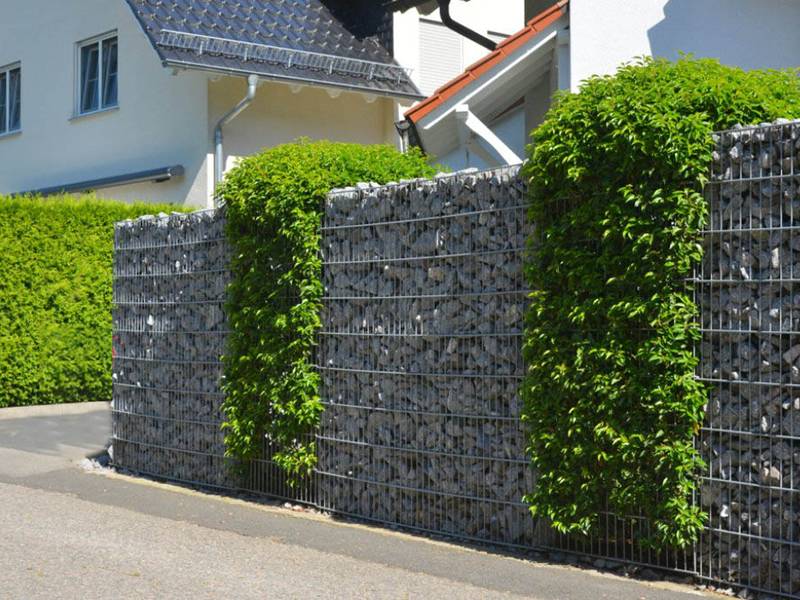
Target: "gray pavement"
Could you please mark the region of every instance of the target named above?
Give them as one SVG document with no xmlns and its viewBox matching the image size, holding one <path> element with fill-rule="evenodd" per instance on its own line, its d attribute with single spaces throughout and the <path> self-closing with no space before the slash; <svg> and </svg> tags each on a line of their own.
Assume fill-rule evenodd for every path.
<svg viewBox="0 0 800 600">
<path fill-rule="evenodd" d="M 274 505 L 237 500 L 100 471 L 86 472 L 78 464 L 84 457 L 102 449 L 111 432 L 107 405 L 0 410 L 0 599 L 209 598 L 531 598 L 539 600 L 687 600 L 712 596 L 695 591 L 691 586 L 634 581 L 592 571 L 513 558 L 362 525 L 340 522 L 315 514 L 293 512 Z"/>
</svg>

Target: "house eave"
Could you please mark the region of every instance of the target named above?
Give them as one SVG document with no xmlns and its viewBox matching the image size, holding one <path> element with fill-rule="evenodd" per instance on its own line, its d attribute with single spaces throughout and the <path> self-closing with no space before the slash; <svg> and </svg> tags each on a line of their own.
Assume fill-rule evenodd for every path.
<svg viewBox="0 0 800 600">
<path fill-rule="evenodd" d="M 289 75 L 278 75 L 262 73 L 254 69 L 250 69 L 230 67 L 221 67 L 188 61 L 165 60 L 161 63 L 167 68 L 193 70 L 219 74 L 245 77 L 251 75 L 255 75 L 264 80 L 282 83 L 348 91 L 369 95 L 385 97 L 400 101 L 418 101 L 425 97 L 421 94 L 409 94 L 354 84 L 338 83 L 305 77 L 297 77 Z"/>
</svg>

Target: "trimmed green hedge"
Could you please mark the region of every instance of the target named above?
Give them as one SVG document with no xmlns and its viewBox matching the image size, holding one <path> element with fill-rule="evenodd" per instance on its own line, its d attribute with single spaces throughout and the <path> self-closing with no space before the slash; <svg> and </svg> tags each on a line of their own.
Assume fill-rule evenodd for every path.
<svg viewBox="0 0 800 600">
<path fill-rule="evenodd" d="M 529 370 L 523 385 L 524 419 L 530 431 L 529 451 L 539 479 L 527 499 L 534 514 L 548 519 L 562 532 L 588 533 L 600 526 L 604 510 L 620 515 L 644 514 L 654 527 L 649 540 L 663 544 L 687 545 L 696 539 L 705 517 L 690 500 L 702 462 L 692 443 L 701 425 L 706 393 L 694 377 L 696 361 L 691 348 L 698 337 L 691 287 L 685 282 L 701 255 L 699 231 L 706 221 L 706 204 L 701 192 L 712 160 L 712 131 L 784 117 L 800 117 L 800 85 L 797 72 L 749 72 L 687 57 L 676 63 L 650 59 L 622 67 L 615 76 L 589 78 L 577 94 L 560 96 L 541 127 L 534 132 L 526 174 L 530 181 L 531 217 L 540 231 L 526 275 L 533 291 L 524 351 Z"/>
<path fill-rule="evenodd" d="M 315 369 L 314 353 L 323 289 L 321 281 L 320 230 L 322 211 L 329 190 L 366 181 L 383 183 L 404 178 L 430 176 L 435 172 L 416 151 L 404 155 L 391 147 L 302 141 L 284 145 L 245 159 L 227 175 L 221 194 L 227 206 L 228 236 L 234 248 L 227 312 L 231 330 L 225 362 L 226 445 L 229 455 L 245 460 L 260 456 L 265 437 L 276 449 L 275 460 L 294 480 L 308 473 L 316 461 L 315 449 L 310 437 L 318 425 L 322 408 L 318 394 L 319 377 Z"/>
<path fill-rule="evenodd" d="M 163 210 L 175 210 L 171 207 L 140 204 L 133 205 L 98 200 L 92 197 L 80 198 L 57 197 L 53 198 L 0 198 L 0 407 L 91 401 L 107 401 L 111 400 L 113 222 Z"/>
</svg>

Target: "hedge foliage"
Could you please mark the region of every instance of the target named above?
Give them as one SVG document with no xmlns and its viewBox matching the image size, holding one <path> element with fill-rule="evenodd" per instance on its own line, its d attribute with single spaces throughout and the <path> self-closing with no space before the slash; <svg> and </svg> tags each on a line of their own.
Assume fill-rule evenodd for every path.
<svg viewBox="0 0 800 600">
<path fill-rule="evenodd" d="M 245 159 L 227 176 L 220 195 L 227 206 L 228 236 L 234 248 L 227 312 L 231 330 L 225 362 L 226 449 L 230 455 L 245 460 L 260 456 L 265 438 L 276 450 L 273 458 L 294 480 L 308 473 L 316 462 L 315 447 L 310 438 L 318 424 L 322 408 L 318 394 L 319 377 L 315 369 L 314 353 L 323 291 L 319 228 L 325 199 L 331 188 L 350 186 L 363 181 L 385 182 L 434 174 L 419 152 L 403 154 L 388 146 L 373 146 L 300 140 Z"/>
<path fill-rule="evenodd" d="M 23 198 L 0 198 L 0 407 L 91 401 L 111 401 L 113 224 L 117 221 L 174 208 L 147 204 L 132 205 L 86 197 L 81 198 L 57 197 L 47 199 L 27 197 Z"/>
<path fill-rule="evenodd" d="M 690 500 L 702 462 L 692 442 L 702 423 L 705 391 L 694 377 L 696 362 L 691 348 L 699 336 L 694 321 L 697 310 L 686 279 L 701 256 L 698 233 L 706 221 L 706 206 L 701 191 L 712 159 L 712 131 L 783 117 L 800 117 L 800 88 L 796 72 L 746 72 L 711 61 L 685 57 L 675 63 L 648 59 L 622 67 L 616 75 L 589 79 L 576 94 L 559 96 L 543 125 L 534 132 L 526 170 L 532 202 L 531 217 L 539 229 L 527 275 L 532 292 L 524 351 L 529 370 L 523 385 L 524 417 L 530 432 L 529 452 L 539 476 L 536 486 L 527 498 L 534 514 L 550 519 L 559 531 L 587 533 L 598 527 L 603 510 L 626 516 L 643 512 L 654 526 L 649 541 L 684 546 L 697 538 L 705 517 Z"/>
</svg>

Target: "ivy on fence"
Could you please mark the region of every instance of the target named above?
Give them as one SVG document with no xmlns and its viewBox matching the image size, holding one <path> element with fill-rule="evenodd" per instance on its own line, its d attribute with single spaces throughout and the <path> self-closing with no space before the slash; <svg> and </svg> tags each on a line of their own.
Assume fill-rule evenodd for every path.
<svg viewBox="0 0 800 600">
<path fill-rule="evenodd" d="M 537 474 L 536 486 L 526 498 L 534 515 L 546 518 L 561 532 L 589 533 L 598 528 L 605 510 L 618 515 L 644 515 L 653 526 L 651 542 L 684 546 L 696 540 L 705 518 L 691 498 L 702 463 L 692 443 L 701 425 L 706 394 L 695 376 L 696 307 L 687 280 L 700 256 L 699 233 L 707 216 L 702 190 L 713 154 L 712 131 L 782 117 L 800 116 L 800 86 L 795 72 L 746 72 L 711 61 L 685 57 L 675 63 L 648 59 L 622 67 L 615 76 L 595 77 L 585 82 L 578 93 L 560 96 L 541 127 L 535 131 L 525 172 L 530 181 L 531 217 L 538 230 L 527 275 L 532 291 L 524 352 L 529 369 L 522 387 L 525 421 L 529 430 L 529 452 Z"/>
<path fill-rule="evenodd" d="M 363 181 L 383 183 L 400 179 L 429 176 L 434 172 L 417 150 L 403 155 L 392 147 L 322 142 L 298 141 L 246 158 L 227 176 L 220 195 L 227 206 L 228 236 L 234 248 L 227 314 L 232 332 L 225 357 L 224 403 L 227 452 L 243 461 L 259 457 L 265 440 L 276 449 L 273 459 L 295 480 L 309 473 L 317 461 L 312 436 L 318 425 L 322 407 L 318 394 L 319 376 L 315 369 L 314 353 L 322 298 L 320 239 L 321 212 L 328 192 L 333 188 L 346 187 Z"/>
</svg>

